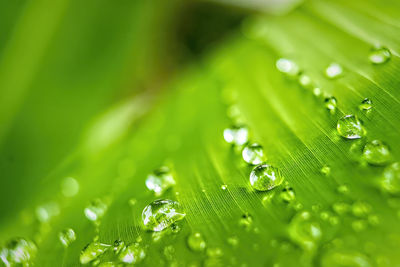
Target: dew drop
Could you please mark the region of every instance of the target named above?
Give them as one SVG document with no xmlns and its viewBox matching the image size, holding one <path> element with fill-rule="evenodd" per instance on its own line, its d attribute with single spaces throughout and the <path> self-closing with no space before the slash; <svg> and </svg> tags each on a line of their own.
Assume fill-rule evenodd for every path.
<svg viewBox="0 0 400 267">
<path fill-rule="evenodd" d="M 153 191 L 156 196 L 160 196 L 161 195 L 167 190 L 175 185 L 175 181 L 169 168 L 165 166 L 163 166 L 153 171 L 153 173 L 149 174 L 146 179 L 146 186 L 149 190 Z"/>
<path fill-rule="evenodd" d="M 126 263 L 131 264 L 135 264 L 141 262 L 146 256 L 145 250 L 141 246 L 139 243 L 134 243 L 123 248 L 118 257 L 120 261 Z"/>
<path fill-rule="evenodd" d="M 384 191 L 391 194 L 396 194 L 400 193 L 400 163 L 398 162 L 394 162 L 385 168 L 379 182 L 380 186 L 382 189 Z"/>
<path fill-rule="evenodd" d="M 349 193 L 349 189 L 347 185 L 343 184 L 344 185 L 339 185 L 337 188 L 338 193 L 343 194 L 347 194 Z"/>
<path fill-rule="evenodd" d="M 108 207 L 104 201 L 98 198 L 90 202 L 90 204 L 84 209 L 84 213 L 88 220 L 89 219 L 91 221 L 96 222 L 100 220 L 104 215 L 106 212 L 108 208 Z"/>
<path fill-rule="evenodd" d="M 225 184 L 223 184 L 222 186 L 221 184 L 221 189 L 224 190 L 225 190 L 229 187 Z"/>
<path fill-rule="evenodd" d="M 35 244 L 31 241 L 27 239 L 21 238 L 16 238 L 8 241 L 5 246 L 1 249 L 0 254 L 0 263 L 2 263 L 6 266 L 31 266 L 31 263 L 37 252 L 37 248 Z"/>
<path fill-rule="evenodd" d="M 354 220 L 351 225 L 354 231 L 359 232 L 364 231 L 367 227 L 367 222 L 364 220 L 360 219 L 358 220 Z"/>
<path fill-rule="evenodd" d="M 116 241 L 115 239 L 113 246 L 113 250 L 115 254 L 119 254 L 125 246 L 125 242 L 119 239 L 117 239 Z"/>
<path fill-rule="evenodd" d="M 129 206 L 133 207 L 134 206 L 136 205 L 137 201 L 137 199 L 135 198 L 130 198 L 128 201 Z"/>
<path fill-rule="evenodd" d="M 114 262 L 108 261 L 110 262 L 103 262 L 96 266 L 101 267 L 118 267 L 119 265 L 119 264 Z"/>
<path fill-rule="evenodd" d="M 372 102 L 369 98 L 365 98 L 361 103 L 359 107 L 361 111 L 362 110 L 370 110 L 372 107 Z"/>
<path fill-rule="evenodd" d="M 298 65 L 293 61 L 289 59 L 281 58 L 279 59 L 278 59 L 276 63 L 276 67 L 280 72 L 284 73 L 289 76 L 294 77 L 300 74 L 300 69 Z"/>
<path fill-rule="evenodd" d="M 246 213 L 242 215 L 239 221 L 239 225 L 247 230 L 247 231 L 250 230 L 251 227 L 253 223 L 253 217 L 248 213 Z"/>
<path fill-rule="evenodd" d="M 313 91 L 314 96 L 319 97 L 322 93 L 321 89 L 319 87 L 315 87 L 314 86 Z"/>
<path fill-rule="evenodd" d="M 346 267 L 350 266 L 357 267 L 370 267 L 374 266 L 370 260 L 364 255 L 358 252 L 353 251 L 349 250 L 339 249 L 334 249 L 323 254 L 320 261 L 321 261 L 319 266 L 324 267 Z"/>
<path fill-rule="evenodd" d="M 331 169 L 328 165 L 324 165 L 321 169 L 320 171 L 323 175 L 328 176 L 330 175 Z"/>
<path fill-rule="evenodd" d="M 333 96 L 329 96 L 331 97 L 326 97 L 324 101 L 324 104 L 327 110 L 332 114 L 334 114 L 336 111 L 337 101 L 335 97 Z"/>
<path fill-rule="evenodd" d="M 70 228 L 67 228 L 59 233 L 59 239 L 62 244 L 64 247 L 68 247 L 70 244 L 76 240 L 76 235 L 74 230 Z"/>
<path fill-rule="evenodd" d="M 80 263 L 82 264 L 86 264 L 90 262 L 95 261 L 96 259 L 107 251 L 111 245 L 101 243 L 97 242 L 94 242 L 90 243 L 81 251 L 80 256 Z"/>
<path fill-rule="evenodd" d="M 290 237 L 294 242 L 298 244 L 306 250 L 313 250 L 316 248 L 317 244 L 321 238 L 322 234 L 321 228 L 318 222 L 313 219 L 309 211 L 302 211 L 295 215 L 291 221 L 289 227 L 289 233 Z"/>
<path fill-rule="evenodd" d="M 236 236 L 230 236 L 232 237 L 228 237 L 227 242 L 227 243 L 233 247 L 236 247 L 239 243 L 239 238 Z"/>
<path fill-rule="evenodd" d="M 378 45 L 378 46 L 373 47 L 371 52 L 369 55 L 369 61 L 374 64 L 379 65 L 377 64 L 382 64 L 388 61 L 391 57 L 391 53 L 389 49 L 385 47 L 381 46 Z"/>
<path fill-rule="evenodd" d="M 346 213 L 350 210 L 350 205 L 346 203 L 342 202 L 338 202 L 333 204 L 332 208 L 337 214 L 342 215 Z"/>
<path fill-rule="evenodd" d="M 365 130 L 360 120 L 354 115 L 346 115 L 338 120 L 337 126 L 337 130 L 339 134 L 343 137 L 347 139 L 357 139 L 363 137 L 365 134 Z"/>
<path fill-rule="evenodd" d="M 283 202 L 288 203 L 290 203 L 294 201 L 296 197 L 293 188 L 287 185 L 281 192 L 280 194 L 280 198 Z"/>
<path fill-rule="evenodd" d="M 371 210 L 371 206 L 367 203 L 362 201 L 356 201 L 358 202 L 354 202 L 352 206 L 352 212 L 354 216 L 359 217 L 365 217 L 369 214 Z"/>
<path fill-rule="evenodd" d="M 237 146 L 241 146 L 248 142 L 249 138 L 249 131 L 247 127 L 243 125 L 235 125 L 233 126 L 225 129 L 223 133 L 225 141 L 230 144 L 232 144 Z"/>
<path fill-rule="evenodd" d="M 71 177 L 64 178 L 61 184 L 61 190 L 62 194 L 66 197 L 72 197 L 76 195 L 79 191 L 79 184 L 77 180 Z"/>
<path fill-rule="evenodd" d="M 271 165 L 263 164 L 255 167 L 252 171 L 250 175 L 250 181 L 251 185 L 255 190 L 262 191 L 267 191 L 272 189 L 278 186 L 282 183 L 284 179 L 279 170 Z"/>
<path fill-rule="evenodd" d="M 195 232 L 195 233 L 190 234 L 187 239 L 187 244 L 189 248 L 193 251 L 198 252 L 204 251 L 206 248 L 206 242 L 203 237 L 199 232 Z"/>
<path fill-rule="evenodd" d="M 334 79 L 337 78 L 343 74 L 343 70 L 341 66 L 337 63 L 332 63 L 326 68 L 325 72 L 325 76 L 330 79 Z"/>
<path fill-rule="evenodd" d="M 175 222 L 183 219 L 186 215 L 178 202 L 166 199 L 162 200 L 156 200 L 151 203 L 145 207 L 142 213 L 142 217 L 143 223 L 146 229 L 156 232 L 161 231 L 170 226 Z"/>
<path fill-rule="evenodd" d="M 389 148 L 386 144 L 379 140 L 374 140 L 372 141 L 367 143 L 364 147 L 363 152 L 363 156 L 366 161 L 370 164 L 372 165 L 376 165 L 380 166 L 385 165 L 390 161 L 391 157 L 390 149 Z"/>
<path fill-rule="evenodd" d="M 171 245 L 169 245 L 165 247 L 164 246 L 163 253 L 165 257 L 168 261 L 172 261 L 175 257 L 175 248 Z"/>
<path fill-rule="evenodd" d="M 306 74 L 302 74 L 300 75 L 299 76 L 298 81 L 301 87 L 305 89 L 310 90 L 314 88 L 314 84 L 311 78 L 311 77 Z"/>
<path fill-rule="evenodd" d="M 265 161 L 266 159 L 266 157 L 264 155 L 263 147 L 260 145 L 256 143 L 252 143 L 254 144 L 248 145 L 243 149 L 242 154 L 243 160 L 249 164 L 253 165 L 257 165 Z"/>
</svg>

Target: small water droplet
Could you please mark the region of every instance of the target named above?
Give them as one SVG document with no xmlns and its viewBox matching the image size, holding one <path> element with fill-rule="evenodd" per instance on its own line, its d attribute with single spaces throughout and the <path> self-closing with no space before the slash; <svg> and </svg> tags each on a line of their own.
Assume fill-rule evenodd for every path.
<svg viewBox="0 0 400 267">
<path fill-rule="evenodd" d="M 151 203 L 145 207 L 142 213 L 142 217 L 143 223 L 146 229 L 154 231 L 161 231 L 170 226 L 175 222 L 183 219 L 186 215 L 178 202 L 166 199 L 162 200 L 156 200 Z"/>
<path fill-rule="evenodd" d="M 175 248 L 171 245 L 169 245 L 165 247 L 164 246 L 163 253 L 165 257 L 168 261 L 172 261 L 175 257 Z"/>
<path fill-rule="evenodd" d="M 372 50 L 369 55 L 369 61 L 374 64 L 382 64 L 388 61 L 391 57 L 391 53 L 389 49 L 385 47 L 378 45 L 377 45 L 373 47 Z"/>
<path fill-rule="evenodd" d="M 314 96 L 318 97 L 321 96 L 322 92 L 322 91 L 319 87 L 315 87 L 314 86 L 313 91 Z"/>
<path fill-rule="evenodd" d="M 104 215 L 106 212 L 108 208 L 107 204 L 102 200 L 98 198 L 90 202 L 90 204 L 84 209 L 84 213 L 88 220 L 95 222 L 100 220 Z"/>
<path fill-rule="evenodd" d="M 363 152 L 363 156 L 364 158 L 369 164 L 376 165 L 380 166 L 385 165 L 389 162 L 391 158 L 391 154 L 389 148 L 386 144 L 379 140 L 374 140 L 372 141 L 367 143 L 364 147 Z"/>
<path fill-rule="evenodd" d="M 262 204 L 265 206 L 267 206 L 271 201 L 275 194 L 275 192 L 273 191 L 271 192 L 270 192 L 263 197 L 262 200 Z"/>
<path fill-rule="evenodd" d="M 346 203 L 342 202 L 338 202 L 333 204 L 332 208 L 337 214 L 342 215 L 346 213 L 350 210 L 350 205 Z"/>
<path fill-rule="evenodd" d="M 302 211 L 295 215 L 291 221 L 289 227 L 289 233 L 290 237 L 294 242 L 298 244 L 306 250 L 314 250 L 316 247 L 318 242 L 321 238 L 322 232 L 321 228 L 318 222 L 313 219 L 310 212 L 306 211 Z"/>
<path fill-rule="evenodd" d="M 223 134 L 226 142 L 237 146 L 241 146 L 248 142 L 249 138 L 249 131 L 247 127 L 242 125 L 235 125 L 231 127 L 226 129 L 225 129 Z"/>
<path fill-rule="evenodd" d="M 331 169 L 328 165 L 324 165 L 321 169 L 320 171 L 323 175 L 328 176 L 330 175 Z"/>
<path fill-rule="evenodd" d="M 130 198 L 128 202 L 128 204 L 132 207 L 136 205 L 137 201 L 137 199 L 135 198 Z"/>
<path fill-rule="evenodd" d="M 190 234 L 187 239 L 187 244 L 189 248 L 193 251 L 198 252 L 204 251 L 206 248 L 206 242 L 203 237 L 199 232 L 195 232 L 195 233 Z"/>
<path fill-rule="evenodd" d="M 361 217 L 365 217 L 369 214 L 371 210 L 371 206 L 367 203 L 362 201 L 356 201 L 358 202 L 354 202 L 352 206 L 352 212 L 354 216 Z"/>
<path fill-rule="evenodd" d="M 163 166 L 153 171 L 153 173 L 149 174 L 146 179 L 146 186 L 149 190 L 153 191 L 156 196 L 160 196 L 161 195 L 167 190 L 175 185 L 175 181 L 169 168 L 165 166 Z"/>
<path fill-rule="evenodd" d="M 173 223 L 170 228 L 172 233 L 176 234 L 180 232 L 181 230 L 181 226 L 177 223 Z"/>
<path fill-rule="evenodd" d="M 114 241 L 113 248 L 115 254 L 119 254 L 125 246 L 125 242 L 119 239 L 118 239 Z"/>
<path fill-rule="evenodd" d="M 248 145 L 243 149 L 242 154 L 243 160 L 249 164 L 253 165 L 257 165 L 265 161 L 266 159 L 265 155 L 264 154 L 263 147 L 260 145 L 256 143 L 252 143 L 254 144 Z"/>
<path fill-rule="evenodd" d="M 367 222 L 364 220 L 360 219 L 358 220 L 354 220 L 351 225 L 354 231 L 359 232 L 360 232 L 366 229 L 367 227 Z"/>
<path fill-rule="evenodd" d="M 337 189 L 337 191 L 341 194 L 347 194 L 349 193 L 349 189 L 347 185 L 343 184 L 344 185 L 339 185 Z"/>
<path fill-rule="evenodd" d="M 77 180 L 71 177 L 64 178 L 61 184 L 61 191 L 64 196 L 68 197 L 72 197 L 76 195 L 79 191 L 79 184 Z"/>
<path fill-rule="evenodd" d="M 365 134 L 365 130 L 360 120 L 354 115 L 346 115 L 338 120 L 337 126 L 337 130 L 339 134 L 343 137 L 347 139 L 357 139 L 363 137 Z"/>
<path fill-rule="evenodd" d="M 120 253 L 118 257 L 120 261 L 126 263 L 131 264 L 135 264 L 140 262 L 145 258 L 146 254 L 144 248 L 141 247 L 139 243 L 135 243 L 125 247 Z"/>
<path fill-rule="evenodd" d="M 305 89 L 310 90 L 314 88 L 315 87 L 313 82 L 311 78 L 311 77 L 306 74 L 301 74 L 298 79 L 298 81 L 301 87 Z"/>
<path fill-rule="evenodd" d="M 330 218 L 329 216 L 329 221 L 331 225 L 338 225 L 340 221 L 339 217 L 335 216 L 331 216 Z"/>
<path fill-rule="evenodd" d="M 239 238 L 236 236 L 230 236 L 232 237 L 228 237 L 227 242 L 227 243 L 233 247 L 236 247 L 239 243 Z"/>
<path fill-rule="evenodd" d="M 337 78 L 343 74 L 343 70 L 340 64 L 336 63 L 332 63 L 326 68 L 325 72 L 325 76 L 330 79 L 334 79 Z"/>
<path fill-rule="evenodd" d="M 329 96 L 331 97 L 326 97 L 324 101 L 325 106 L 327 110 L 329 110 L 330 113 L 333 114 L 336 112 L 337 101 L 335 97 L 333 96 Z"/>
<path fill-rule="evenodd" d="M 365 98 L 361 103 L 359 107 L 361 111 L 362 110 L 370 110 L 372 107 L 372 102 L 369 98 Z"/>
<path fill-rule="evenodd" d="M 35 244 L 31 241 L 27 239 L 21 238 L 16 238 L 8 241 L 5 245 L 0 251 L 0 263 L 2 263 L 6 266 L 31 266 L 31 263 L 37 252 L 37 248 Z"/>
<path fill-rule="evenodd" d="M 98 267 L 118 267 L 119 265 L 119 264 L 114 262 L 108 261 L 110 262 L 103 262 L 98 265 Z M 97 266 L 93 264 L 91 264 L 94 266 Z"/>
<path fill-rule="evenodd" d="M 272 189 L 278 186 L 282 183 L 284 179 L 279 170 L 271 165 L 263 164 L 255 167 L 252 171 L 250 175 L 250 180 L 251 186 L 255 189 L 259 191 L 267 191 Z"/>
<path fill-rule="evenodd" d="M 382 176 L 379 181 L 380 186 L 382 190 L 391 194 L 396 194 L 400 193 L 400 164 L 399 162 L 395 162 L 385 168 L 383 172 Z"/>
<path fill-rule="evenodd" d="M 280 72 L 284 73 L 289 76 L 293 77 L 299 75 L 300 73 L 300 69 L 298 65 L 293 61 L 289 59 L 281 58 L 279 59 L 278 59 L 276 63 L 276 67 Z"/>
<path fill-rule="evenodd" d="M 253 223 L 253 219 L 252 215 L 248 214 L 250 213 L 246 213 L 242 215 L 239 221 L 239 225 L 247 230 L 247 231 L 251 229 Z"/>
<path fill-rule="evenodd" d="M 223 184 L 222 186 L 221 184 L 221 189 L 224 190 L 225 190 L 229 187 L 225 184 Z"/>
<path fill-rule="evenodd" d="M 67 228 L 59 233 L 59 238 L 62 244 L 66 247 L 67 247 L 73 242 L 76 240 L 76 235 L 73 229 L 69 228 Z"/>
<path fill-rule="evenodd" d="M 380 220 L 378 216 L 374 214 L 368 216 L 368 220 L 369 224 L 373 226 L 377 226 L 380 222 Z"/>
<path fill-rule="evenodd" d="M 97 242 L 94 242 L 90 243 L 81 251 L 80 256 L 80 263 L 82 264 L 86 264 L 90 262 L 95 261 L 96 259 L 107 251 L 111 245 L 101 243 Z"/>
<path fill-rule="evenodd" d="M 319 266 L 324 267 L 344 267 L 348 266 L 359 267 L 371 267 L 375 265 L 364 255 L 358 252 L 353 251 L 346 249 L 335 249 L 326 252 L 322 255 Z"/>
<path fill-rule="evenodd" d="M 56 202 L 50 202 L 45 204 L 44 204 L 37 207 L 35 211 L 37 219 L 41 222 L 44 223 L 48 222 L 52 217 L 59 215 L 60 211 L 59 206 Z"/>
<path fill-rule="evenodd" d="M 288 185 L 281 191 L 280 196 L 280 198 L 283 202 L 288 203 L 290 203 L 294 201 L 296 197 L 293 188 L 292 188 Z"/>
</svg>

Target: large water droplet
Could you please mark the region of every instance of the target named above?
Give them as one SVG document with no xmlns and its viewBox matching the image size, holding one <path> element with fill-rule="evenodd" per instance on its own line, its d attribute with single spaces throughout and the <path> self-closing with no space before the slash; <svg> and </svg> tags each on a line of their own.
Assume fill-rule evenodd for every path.
<svg viewBox="0 0 400 267">
<path fill-rule="evenodd" d="M 226 129 L 225 129 L 223 134 L 226 142 L 234 145 L 241 146 L 248 142 L 249 138 L 249 131 L 247 127 L 242 125 L 235 125 L 231 127 Z"/>
<path fill-rule="evenodd" d="M 307 250 L 314 250 L 316 247 L 318 242 L 321 238 L 322 232 L 321 228 L 318 222 L 313 219 L 309 211 L 304 211 L 299 213 L 294 216 L 290 223 L 289 230 L 289 234 L 291 239 L 302 247 Z"/>
<path fill-rule="evenodd" d="M 199 232 L 195 232 L 195 233 L 190 234 L 187 239 L 187 243 L 189 248 L 194 251 L 200 252 L 205 250 L 206 246 L 206 243 L 203 237 Z"/>
<path fill-rule="evenodd" d="M 66 247 L 67 247 L 73 242 L 76 240 L 76 235 L 73 229 L 69 228 L 67 228 L 59 233 L 59 238 L 62 244 Z"/>
<path fill-rule="evenodd" d="M 281 58 L 277 60 L 276 65 L 277 69 L 281 72 L 287 74 L 287 75 L 292 77 L 296 76 L 300 73 L 300 69 L 298 65 L 293 61 L 288 59 L 282 58 Z"/>
<path fill-rule="evenodd" d="M 383 165 L 387 164 L 390 160 L 391 158 L 391 154 L 388 146 L 381 141 L 379 140 L 374 140 L 372 141 L 367 143 L 364 147 L 363 152 L 363 156 L 366 161 L 370 164 L 375 165 Z"/>
<path fill-rule="evenodd" d="M 342 66 L 337 63 L 332 63 L 326 68 L 325 72 L 325 76 L 330 79 L 333 79 L 338 77 L 342 75 L 343 71 Z"/>
<path fill-rule="evenodd" d="M 345 138 L 350 139 L 357 139 L 363 137 L 365 134 L 365 130 L 360 120 L 354 115 L 346 115 L 338 120 L 337 126 L 337 130 L 340 135 Z"/>
<path fill-rule="evenodd" d="M 369 55 L 369 59 L 371 63 L 376 64 L 382 64 L 388 61 L 391 57 L 391 53 L 389 49 L 385 47 L 381 46 L 377 46 L 373 47 L 371 52 Z"/>
<path fill-rule="evenodd" d="M 365 98 L 361 103 L 359 107 L 362 110 L 370 110 L 372 107 L 372 100 L 368 99 L 370 98 Z"/>
<path fill-rule="evenodd" d="M 180 220 L 184 218 L 186 214 L 183 211 L 179 203 L 171 200 L 166 199 L 164 200 L 157 200 L 153 202 L 145 207 L 142 213 L 142 217 L 143 223 L 146 229 L 154 231 L 161 231 L 168 227 L 175 222 Z"/>
<path fill-rule="evenodd" d="M 400 192 L 400 164 L 399 162 L 395 162 L 385 168 L 383 172 L 382 176 L 380 180 L 380 185 L 383 190 L 383 191 L 387 192 L 391 194 L 399 194 Z"/>
<path fill-rule="evenodd" d="M 175 185 L 175 181 L 169 168 L 164 166 L 160 168 L 153 171 L 153 173 L 152 173 L 147 176 L 146 183 L 147 188 L 155 193 L 156 197 L 161 195 L 168 189 Z"/>
<path fill-rule="evenodd" d="M 144 249 L 139 243 L 135 243 L 128 246 L 127 246 L 122 250 L 118 256 L 119 260 L 122 262 L 130 264 L 135 264 L 141 262 L 146 256 L 146 254 Z"/>
<path fill-rule="evenodd" d="M 2 263 L 6 266 L 30 266 L 33 259 L 36 255 L 37 249 L 36 245 L 31 241 L 27 239 L 21 238 L 14 238 L 16 239 L 9 240 L 4 247 L 0 250 L 0 263 Z"/>
<path fill-rule="evenodd" d="M 81 252 L 80 257 L 80 263 L 82 264 L 86 264 L 95 260 L 100 256 L 106 252 L 111 245 L 101 243 L 97 242 L 91 242 L 93 243 L 89 243 Z"/>
<path fill-rule="evenodd" d="M 95 199 L 84 209 L 84 213 L 87 218 L 91 221 L 97 221 L 101 219 L 107 211 L 108 207 L 105 202 L 104 202 L 100 199 Z"/>
<path fill-rule="evenodd" d="M 244 161 L 252 165 L 257 165 L 265 161 L 267 159 L 266 158 L 264 154 L 263 147 L 260 145 L 256 143 L 252 143 L 254 144 L 248 145 L 243 149 L 242 154 Z"/>
<path fill-rule="evenodd" d="M 267 191 L 272 189 L 278 186 L 282 183 L 284 179 L 279 170 L 271 165 L 263 164 L 255 167 L 252 171 L 250 175 L 250 180 L 251 186 L 255 189 L 259 191 Z"/>
</svg>

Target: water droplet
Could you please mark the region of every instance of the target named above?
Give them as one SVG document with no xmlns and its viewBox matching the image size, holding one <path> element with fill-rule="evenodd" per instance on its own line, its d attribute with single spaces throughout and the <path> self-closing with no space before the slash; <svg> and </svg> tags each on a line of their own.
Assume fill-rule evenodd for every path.
<svg viewBox="0 0 400 267">
<path fill-rule="evenodd" d="M 175 257 L 175 248 L 171 245 L 164 247 L 163 252 L 163 253 L 165 257 L 168 261 L 172 261 Z"/>
<path fill-rule="evenodd" d="M 319 266 L 324 267 L 350 267 L 348 266 L 355 267 L 370 267 L 374 266 L 370 260 L 364 255 L 358 252 L 353 251 L 346 249 L 336 249 L 324 253 L 321 258 L 321 261 Z"/>
<path fill-rule="evenodd" d="M 350 205 L 346 203 L 342 202 L 336 202 L 338 203 L 334 203 L 332 207 L 335 212 L 340 215 L 342 215 L 346 213 L 350 210 Z"/>
<path fill-rule="evenodd" d="M 322 93 L 321 89 L 319 87 L 315 87 L 314 89 L 313 87 L 313 92 L 314 96 L 319 97 Z"/>
<path fill-rule="evenodd" d="M 321 169 L 320 171 L 323 175 L 328 176 L 330 175 L 331 169 L 328 165 L 324 165 Z"/>
<path fill-rule="evenodd" d="M 71 177 L 68 177 L 64 179 L 61 184 L 61 191 L 64 196 L 68 197 L 72 197 L 76 195 L 79 191 L 79 184 L 76 179 L 75 179 Z"/>
<path fill-rule="evenodd" d="M 388 146 L 381 141 L 379 140 L 374 140 L 372 141 L 367 143 L 364 147 L 363 152 L 363 156 L 364 158 L 369 164 L 381 166 L 381 165 L 385 165 L 389 162 L 391 158 L 391 154 Z"/>
<path fill-rule="evenodd" d="M 48 222 L 52 217 L 59 215 L 60 211 L 59 206 L 56 202 L 51 202 L 47 203 L 37 207 L 36 210 L 35 209 L 37 219 L 41 222 L 44 223 Z"/>
<path fill-rule="evenodd" d="M 287 185 L 281 192 L 280 194 L 280 198 L 283 202 L 288 203 L 290 203 L 294 201 L 296 197 L 293 188 Z"/>
<path fill-rule="evenodd" d="M 170 228 L 171 228 L 171 232 L 175 234 L 179 233 L 181 230 L 181 226 L 177 223 L 173 223 Z"/>
<path fill-rule="evenodd" d="M 277 60 L 276 64 L 276 68 L 281 72 L 287 74 L 287 75 L 292 77 L 296 76 L 300 74 L 300 69 L 298 65 L 293 61 L 289 59 L 281 58 Z"/>
<path fill-rule="evenodd" d="M 359 107 L 361 111 L 362 110 L 370 110 L 372 107 L 372 102 L 369 98 L 365 98 L 361 103 Z"/>
<path fill-rule="evenodd" d="M 236 247 L 239 243 L 239 238 L 236 236 L 232 236 L 227 239 L 227 243 L 233 247 Z"/>
<path fill-rule="evenodd" d="M 119 264 L 114 262 L 110 262 L 112 261 L 108 262 L 103 262 L 98 265 L 98 267 L 115 267 L 119 266 Z"/>
<path fill-rule="evenodd" d="M 143 223 L 146 229 L 154 231 L 161 231 L 168 227 L 175 222 L 180 220 L 184 218 L 186 214 L 183 211 L 179 203 L 175 201 L 166 199 L 162 200 L 156 200 L 151 203 L 145 207 L 142 213 L 142 217 Z"/>
<path fill-rule="evenodd" d="M 91 243 L 90 243 L 81 251 L 80 256 L 80 263 L 82 264 L 86 264 L 95 260 L 100 256 L 106 252 L 104 251 L 107 251 L 111 245 L 101 243 L 97 242 L 93 242 Z"/>
<path fill-rule="evenodd" d="M 253 222 L 253 217 L 248 213 L 246 213 L 242 215 L 239 221 L 239 225 L 242 227 L 244 227 L 247 231 L 250 230 L 251 227 Z"/>
<path fill-rule="evenodd" d="M 113 249 L 115 254 L 119 254 L 125 246 L 125 242 L 119 239 L 117 240 L 115 240 L 113 245 Z"/>
<path fill-rule="evenodd" d="M 59 233 L 59 238 L 62 244 L 66 247 L 67 247 L 73 242 L 76 240 L 76 235 L 73 229 L 69 228 L 67 228 Z"/>
<path fill-rule="evenodd" d="M 311 215 L 309 211 L 300 212 L 294 216 L 290 223 L 289 230 L 289 234 L 291 239 L 302 247 L 307 250 L 314 250 L 316 247 L 318 242 L 321 238 L 322 232 L 321 228 L 318 222 L 314 220 Z"/>
<path fill-rule="evenodd" d="M 369 55 L 369 59 L 371 63 L 376 64 L 382 64 L 388 61 L 391 57 L 391 53 L 389 49 L 385 47 L 378 45 L 374 47 L 373 47 L 371 52 Z"/>
<path fill-rule="evenodd" d="M 195 233 L 190 234 L 187 239 L 187 243 L 189 248 L 193 251 L 198 252 L 204 251 L 206 247 L 206 243 L 203 237 L 199 232 L 195 232 Z"/>
<path fill-rule="evenodd" d="M 153 173 L 149 174 L 146 179 L 146 187 L 150 190 L 154 192 L 156 196 L 160 196 L 161 195 L 167 190 L 173 186 L 175 185 L 175 181 L 169 168 L 165 166 L 163 166 L 158 169 L 154 170 Z"/>
<path fill-rule="evenodd" d="M 336 111 L 337 101 L 335 97 L 333 96 L 329 96 L 331 97 L 326 97 L 324 101 L 326 109 L 328 109 L 331 114 L 334 114 Z"/>
<path fill-rule="evenodd" d="M 243 149 L 242 154 L 244 161 L 252 165 L 257 165 L 265 161 L 266 159 L 266 157 L 264 155 L 263 147 L 260 145 L 256 143 L 252 143 L 254 144 L 248 145 Z"/>
<path fill-rule="evenodd" d="M 337 191 L 341 194 L 345 194 L 349 193 L 349 189 L 347 185 L 343 184 L 344 185 L 339 185 L 337 189 Z"/>
<path fill-rule="evenodd" d="M 347 139 L 357 139 L 363 137 L 365 134 L 365 130 L 360 120 L 354 115 L 346 115 L 338 120 L 337 126 L 337 130 L 339 134 L 343 137 Z"/>
<path fill-rule="evenodd" d="M 255 167 L 252 171 L 250 175 L 250 180 L 251 186 L 255 189 L 259 191 L 267 191 L 272 189 L 278 186 L 282 183 L 284 179 L 279 170 L 271 165 L 263 164 Z"/>
<path fill-rule="evenodd" d="M 129 198 L 128 204 L 132 207 L 136 205 L 137 201 L 137 199 L 135 198 L 131 198 L 130 200 Z"/>
<path fill-rule="evenodd" d="M 125 247 L 120 253 L 118 257 L 120 261 L 126 263 L 131 264 L 135 264 L 140 262 L 144 259 L 146 255 L 145 250 L 141 247 L 139 243 L 135 243 Z"/>
<path fill-rule="evenodd" d="M 234 145 L 241 146 L 248 142 L 249 138 L 249 131 L 247 127 L 242 125 L 235 125 L 231 127 L 226 129 L 225 129 L 223 134 L 226 142 Z"/>
<path fill-rule="evenodd" d="M 33 259 L 36 255 L 37 249 L 36 245 L 31 241 L 27 239 L 21 238 L 14 238 L 16 239 L 9 240 L 4 247 L 0 250 L 0 263 L 4 263 L 5 266 L 31 266 L 30 264 Z"/>
<path fill-rule="evenodd" d="M 262 204 L 265 206 L 267 206 L 271 201 L 275 194 L 275 192 L 273 191 L 271 192 L 270 192 L 263 197 L 262 200 Z"/>
<path fill-rule="evenodd" d="M 374 214 L 368 216 L 368 221 L 370 225 L 375 226 L 379 224 L 380 222 L 380 220 L 378 216 Z"/>
<path fill-rule="evenodd" d="M 311 78 L 311 77 L 306 74 L 301 74 L 298 79 L 298 81 L 301 87 L 305 89 L 311 90 L 312 89 L 315 87 L 313 82 Z"/>
<path fill-rule="evenodd" d="M 342 75 L 343 74 L 343 70 L 341 66 L 337 63 L 332 63 L 326 68 L 325 72 L 325 76 L 330 79 L 333 79 L 338 77 Z"/>
<path fill-rule="evenodd" d="M 389 193 L 392 194 L 396 194 L 400 193 L 400 164 L 399 162 L 395 162 L 388 166 L 384 169 L 382 177 L 380 179 L 379 183 L 381 187 L 384 191 Z"/>
<path fill-rule="evenodd" d="M 361 217 L 365 217 L 369 214 L 371 210 L 371 206 L 368 203 L 360 201 L 356 201 L 358 202 L 354 202 L 352 206 L 352 212 L 354 216 Z"/>
<path fill-rule="evenodd" d="M 229 187 L 225 184 L 223 184 L 222 186 L 221 184 L 221 189 L 224 190 L 225 190 Z"/>
<path fill-rule="evenodd" d="M 330 217 L 330 213 L 326 211 L 322 211 L 320 214 L 320 218 L 325 221 L 329 219 Z"/>
<path fill-rule="evenodd" d="M 352 227 L 354 231 L 359 232 L 365 230 L 367 227 L 367 222 L 364 220 L 356 220 L 352 222 Z"/>
<path fill-rule="evenodd" d="M 106 212 L 108 208 L 108 207 L 101 199 L 97 198 L 92 201 L 91 202 L 84 210 L 84 213 L 88 220 L 95 222 L 100 220 L 104 215 Z"/>
</svg>

